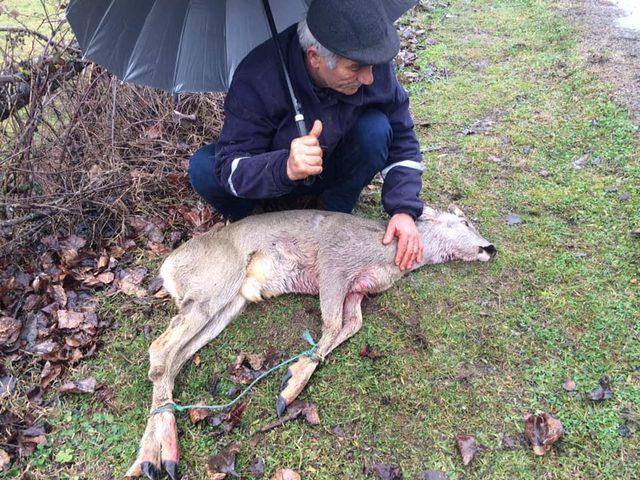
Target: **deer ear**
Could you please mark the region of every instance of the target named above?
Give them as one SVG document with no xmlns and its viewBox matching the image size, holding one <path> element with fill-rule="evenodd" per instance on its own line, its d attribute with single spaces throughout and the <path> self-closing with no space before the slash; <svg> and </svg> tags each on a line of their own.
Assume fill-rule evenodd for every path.
<svg viewBox="0 0 640 480">
<path fill-rule="evenodd" d="M 451 204 L 450 206 L 449 204 L 448 210 L 451 214 L 452 213 L 461 218 L 466 218 L 463 212 L 455 205 Z"/>
<path fill-rule="evenodd" d="M 420 217 L 421 220 L 434 220 L 437 216 L 437 211 L 434 209 L 430 207 L 425 205 L 423 208 L 423 212 L 421 216 Z"/>
</svg>

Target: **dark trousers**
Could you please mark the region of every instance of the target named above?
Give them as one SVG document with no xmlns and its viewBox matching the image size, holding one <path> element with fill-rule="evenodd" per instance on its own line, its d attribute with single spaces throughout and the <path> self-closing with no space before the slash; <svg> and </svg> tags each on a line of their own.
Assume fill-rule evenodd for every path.
<svg viewBox="0 0 640 480">
<path fill-rule="evenodd" d="M 312 185 L 307 186 L 301 183 L 286 197 L 294 198 L 300 196 L 319 195 L 325 210 L 351 213 L 363 188 L 369 184 L 376 173 L 382 170 L 387 160 L 392 137 L 392 130 L 387 116 L 378 110 L 371 109 L 364 112 L 358 119 L 355 125 L 347 134 L 336 148 L 330 158 L 323 158 L 323 173 L 316 177 Z M 192 186 L 205 200 L 226 216 L 236 220 L 249 216 L 259 200 L 236 197 L 223 188 L 214 174 L 215 166 L 215 144 L 209 144 L 197 150 L 190 160 L 189 175 Z"/>
</svg>

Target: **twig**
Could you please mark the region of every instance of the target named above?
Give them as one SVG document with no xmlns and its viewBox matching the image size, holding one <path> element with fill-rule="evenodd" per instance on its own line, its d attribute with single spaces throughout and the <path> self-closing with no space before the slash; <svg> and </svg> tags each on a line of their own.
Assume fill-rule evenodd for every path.
<svg viewBox="0 0 640 480">
<path fill-rule="evenodd" d="M 41 33 L 26 27 L 0 27 L 0 32 L 15 33 L 20 33 L 32 35 L 37 37 L 46 42 L 48 42 L 49 38 Z"/>
<path fill-rule="evenodd" d="M 46 211 L 42 212 L 36 212 L 25 215 L 24 216 L 0 222 L 0 228 L 8 227 L 38 219 L 49 215 L 52 211 Z"/>
</svg>

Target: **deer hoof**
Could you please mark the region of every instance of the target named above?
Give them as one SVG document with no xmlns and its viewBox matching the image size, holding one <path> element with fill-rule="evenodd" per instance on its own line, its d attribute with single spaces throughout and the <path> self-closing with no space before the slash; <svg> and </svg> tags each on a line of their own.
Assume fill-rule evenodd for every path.
<svg viewBox="0 0 640 480">
<path fill-rule="evenodd" d="M 178 480 L 179 476 L 178 475 L 178 465 L 176 462 L 170 461 L 165 461 L 163 462 L 162 463 L 163 467 L 169 477 L 173 480 Z"/>
<path fill-rule="evenodd" d="M 142 464 L 142 471 L 146 476 L 148 478 L 151 480 L 160 480 L 160 472 L 159 470 L 153 463 L 149 462 L 145 462 L 143 463 Z"/>
<path fill-rule="evenodd" d="M 292 377 L 292 373 L 290 369 L 291 368 L 287 368 L 281 380 L 281 390 L 284 390 L 286 387 L 290 378 Z"/>
<path fill-rule="evenodd" d="M 287 407 L 287 404 L 284 398 L 280 395 L 277 400 L 276 403 L 276 412 L 278 417 L 281 417 L 284 413 Z"/>
<path fill-rule="evenodd" d="M 307 357 L 302 357 L 288 368 L 283 377 L 282 382 L 281 391 L 276 404 L 276 413 L 280 416 L 283 414 L 289 404 L 295 400 L 303 390 L 319 363 L 315 360 Z"/>
<path fill-rule="evenodd" d="M 173 412 L 163 412 L 151 416 L 148 421 L 146 430 L 141 441 L 138 457 L 125 476 L 125 478 L 145 477 L 151 480 L 161 480 L 163 469 L 172 480 L 178 480 L 178 471 L 179 451 L 177 425 Z"/>
</svg>

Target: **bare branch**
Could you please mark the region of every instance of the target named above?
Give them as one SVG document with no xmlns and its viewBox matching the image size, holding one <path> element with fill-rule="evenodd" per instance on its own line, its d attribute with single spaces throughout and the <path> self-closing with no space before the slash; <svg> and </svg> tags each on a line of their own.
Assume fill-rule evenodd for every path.
<svg viewBox="0 0 640 480">
<path fill-rule="evenodd" d="M 49 38 L 41 33 L 31 29 L 24 27 L 12 27 L 0 26 L 0 32 L 28 34 L 29 35 L 34 36 L 48 43 Z"/>
</svg>

